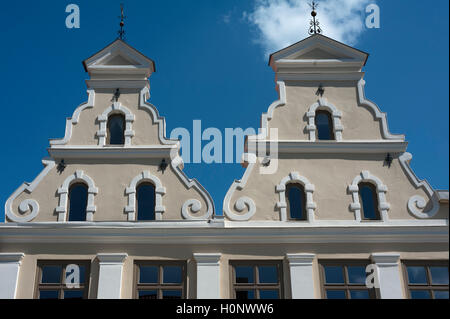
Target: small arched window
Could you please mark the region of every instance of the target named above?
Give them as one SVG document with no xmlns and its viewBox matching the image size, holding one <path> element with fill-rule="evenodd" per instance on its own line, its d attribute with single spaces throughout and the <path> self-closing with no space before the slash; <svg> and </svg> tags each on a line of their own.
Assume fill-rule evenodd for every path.
<svg viewBox="0 0 450 319">
<path fill-rule="evenodd" d="M 303 221 L 307 220 L 306 207 L 306 196 L 305 191 L 303 186 L 299 184 L 288 184 L 286 188 L 286 192 L 287 214 L 289 219 L 292 220 L 303 220 Z"/>
<path fill-rule="evenodd" d="M 85 184 L 81 183 L 76 183 L 70 187 L 69 192 L 69 206 L 68 210 L 69 212 L 68 221 L 75 222 L 86 221 L 86 217 L 88 198 L 88 188 Z"/>
<path fill-rule="evenodd" d="M 113 114 L 115 115 L 111 115 L 108 119 L 107 128 L 107 144 L 110 145 L 124 145 L 125 141 L 125 135 L 124 137 L 125 129 L 125 118 L 123 115 L 119 114 Z"/>
<path fill-rule="evenodd" d="M 361 206 L 362 214 L 362 219 L 367 220 L 380 220 L 381 218 L 378 207 L 379 205 L 375 186 L 370 183 L 361 183 L 358 185 L 359 189 L 359 194 Z"/>
<path fill-rule="evenodd" d="M 137 212 L 137 221 L 148 221 L 155 220 L 155 186 L 150 183 L 143 183 L 138 186 L 136 193 L 136 198 L 137 204 L 136 202 Z"/>
<path fill-rule="evenodd" d="M 317 140 L 335 140 L 334 134 L 333 125 L 331 114 L 327 111 L 326 111 L 321 110 L 316 112 L 315 120 L 315 124 L 317 129 Z"/>
</svg>

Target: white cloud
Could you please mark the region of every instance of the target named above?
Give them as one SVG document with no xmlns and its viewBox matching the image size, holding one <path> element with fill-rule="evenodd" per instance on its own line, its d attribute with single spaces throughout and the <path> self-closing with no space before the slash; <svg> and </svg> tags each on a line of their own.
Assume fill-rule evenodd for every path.
<svg viewBox="0 0 450 319">
<path fill-rule="evenodd" d="M 258 38 L 255 40 L 262 45 L 267 55 L 299 41 L 309 36 L 308 31 L 310 25 L 311 15 L 310 0 L 256 0 L 255 8 L 252 13 L 243 12 L 243 18 L 258 29 Z M 318 14 L 318 19 L 324 35 L 345 43 L 351 45 L 355 45 L 360 35 L 365 29 L 365 9 L 368 4 L 376 3 L 376 0 L 323 0 L 319 1 Z"/>
</svg>

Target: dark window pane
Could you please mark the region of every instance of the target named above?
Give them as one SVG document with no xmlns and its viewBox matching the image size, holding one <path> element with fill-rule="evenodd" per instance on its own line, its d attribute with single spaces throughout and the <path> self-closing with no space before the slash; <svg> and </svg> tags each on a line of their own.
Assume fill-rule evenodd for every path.
<svg viewBox="0 0 450 319">
<path fill-rule="evenodd" d="M 235 266 L 236 283 L 254 283 L 254 267 L 250 266 Z"/>
<path fill-rule="evenodd" d="M 411 267 L 407 267 L 408 279 L 410 284 L 427 284 L 427 276 L 425 267 L 419 266 L 409 266 Z"/>
<path fill-rule="evenodd" d="M 351 299 L 370 299 L 369 291 L 365 290 L 351 290 L 350 293 Z"/>
<path fill-rule="evenodd" d="M 264 283 L 262 284 L 271 283 L 278 283 L 278 271 L 276 266 L 260 266 L 259 268 L 258 266 L 259 278 L 259 283 Z"/>
<path fill-rule="evenodd" d="M 344 280 L 343 267 L 339 266 L 326 266 L 324 267 L 325 273 L 325 279 L 327 284 L 344 284 Z"/>
<path fill-rule="evenodd" d="M 434 291 L 435 300 L 436 299 L 449 299 L 449 291 Z"/>
<path fill-rule="evenodd" d="M 260 297 L 260 299 L 279 299 L 279 295 L 278 290 L 261 290 L 259 291 Z"/>
<path fill-rule="evenodd" d="M 69 195 L 69 208 L 70 206 L 69 215 L 69 221 L 75 222 L 78 221 L 86 221 L 87 197 L 88 199 L 88 188 L 83 184 L 75 184 L 70 188 Z"/>
<path fill-rule="evenodd" d="M 246 300 L 251 299 L 255 299 L 255 291 L 253 290 L 237 290 L 236 293 L 236 299 L 241 299 Z"/>
<path fill-rule="evenodd" d="M 306 203 L 304 189 L 299 185 L 288 185 L 287 190 L 287 200 L 289 204 L 289 214 L 291 219 L 306 220 L 305 207 Z"/>
<path fill-rule="evenodd" d="M 180 290 L 164 290 L 163 293 L 163 299 L 181 299 L 182 297 L 182 291 Z"/>
<path fill-rule="evenodd" d="M 42 269 L 42 278 L 41 282 L 45 284 L 50 284 L 61 283 L 62 277 L 61 279 L 62 271 L 62 267 L 60 266 L 43 266 Z"/>
<path fill-rule="evenodd" d="M 411 299 L 430 299 L 431 297 L 430 292 L 425 290 L 411 290 Z"/>
<path fill-rule="evenodd" d="M 159 282 L 158 275 L 159 271 L 157 266 L 140 266 L 140 274 L 139 283 L 156 284 Z"/>
<path fill-rule="evenodd" d="M 137 210 L 138 214 L 137 219 L 141 221 L 155 220 L 155 187 L 150 184 L 143 184 L 138 187 L 137 192 Z"/>
<path fill-rule="evenodd" d="M 376 200 L 376 196 L 375 189 L 372 185 L 366 184 L 360 184 L 359 187 L 360 199 L 361 197 L 363 212 L 363 218 L 366 219 L 371 220 L 375 220 L 379 219 L 378 208 L 378 204 Z"/>
<path fill-rule="evenodd" d="M 77 290 L 65 290 L 64 293 L 64 299 L 83 299 L 84 293 L 83 291 Z"/>
<path fill-rule="evenodd" d="M 347 299 L 346 294 L 347 293 L 343 290 L 327 290 L 326 293 L 327 299 Z"/>
<path fill-rule="evenodd" d="M 87 267 L 79 265 L 81 266 L 79 266 L 80 274 L 80 283 L 83 284 L 85 283 L 86 279 L 86 268 Z"/>
<path fill-rule="evenodd" d="M 448 285 L 449 283 L 449 276 L 448 267 L 430 267 L 430 269 L 432 280 L 432 284 L 435 285 Z"/>
<path fill-rule="evenodd" d="M 348 270 L 349 283 L 352 284 L 365 284 L 366 276 L 366 274 L 365 267 L 361 266 L 350 266 L 346 269 Z"/>
<path fill-rule="evenodd" d="M 139 299 L 157 299 L 157 291 L 155 290 L 147 290 L 143 291 L 139 291 Z"/>
<path fill-rule="evenodd" d="M 182 267 L 178 266 L 167 266 L 163 267 L 163 283 L 166 284 L 177 284 L 182 283 Z"/>
<path fill-rule="evenodd" d="M 41 290 L 39 293 L 39 299 L 59 299 L 59 291 L 55 290 Z"/>
<path fill-rule="evenodd" d="M 121 115 L 114 115 L 110 117 L 109 116 L 107 128 L 108 126 L 108 141 L 110 145 L 122 145 L 124 144 L 124 140 L 125 122 L 124 117 Z"/>
<path fill-rule="evenodd" d="M 328 112 L 324 111 L 318 111 L 320 112 L 316 112 L 315 122 L 317 130 L 317 136 L 318 140 L 332 140 L 334 139 L 332 127 L 332 123 L 331 116 Z"/>
</svg>

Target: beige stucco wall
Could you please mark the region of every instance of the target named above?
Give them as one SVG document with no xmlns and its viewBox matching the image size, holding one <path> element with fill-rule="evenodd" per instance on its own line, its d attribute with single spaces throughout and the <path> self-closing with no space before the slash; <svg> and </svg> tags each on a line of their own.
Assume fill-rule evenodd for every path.
<svg viewBox="0 0 450 319">
<path fill-rule="evenodd" d="M 114 103 L 113 96 L 115 90 L 97 89 L 95 92 L 95 100 L 93 108 L 86 108 L 81 112 L 79 122 L 73 126 L 73 131 L 71 139 L 67 145 L 98 145 L 98 138 L 96 134 L 100 127 L 97 118 L 108 108 Z M 132 125 L 135 135 L 132 139 L 131 145 L 161 145 L 158 136 L 158 125 L 152 117 L 151 112 L 144 108 L 139 107 L 140 90 L 122 89 L 119 101 L 122 105 L 131 111 L 135 116 L 135 120 Z"/>
<path fill-rule="evenodd" d="M 329 103 L 333 104 L 342 114 L 341 122 L 344 128 L 343 133 L 343 140 L 382 140 L 380 121 L 376 120 L 374 115 L 371 110 L 363 106 L 359 106 L 358 101 L 357 82 L 347 82 L 296 82 L 286 81 L 286 97 L 287 103 L 283 106 L 275 108 L 272 120 L 269 121 L 269 128 L 278 128 L 278 138 L 281 140 L 309 140 L 309 136 L 306 128 L 308 124 L 308 120 L 306 114 L 311 106 L 317 102 L 319 98 L 316 94 L 318 88 L 321 83 L 324 87 L 325 93 L 323 97 L 327 99 Z"/>
<path fill-rule="evenodd" d="M 319 266 L 319 261 L 332 259 L 341 260 L 370 260 L 370 254 L 378 252 L 399 252 L 402 260 L 448 260 L 448 244 L 397 244 L 393 243 L 381 244 L 299 244 L 269 245 L 176 245 L 92 245 L 57 244 L 24 244 L 3 245 L 1 252 L 25 252 L 25 256 L 20 269 L 17 297 L 23 299 L 30 299 L 34 297 L 37 261 L 46 260 L 92 260 L 91 269 L 89 297 L 96 298 L 98 281 L 98 262 L 95 256 L 99 253 L 127 253 L 128 255 L 123 267 L 122 298 L 132 298 L 134 289 L 134 261 L 153 260 L 170 260 L 187 261 L 187 288 L 188 298 L 196 298 L 196 264 L 192 257 L 193 253 L 221 253 L 220 268 L 220 289 L 222 298 L 230 298 L 231 289 L 230 276 L 230 261 L 242 260 L 247 261 L 269 260 L 276 261 L 283 261 L 283 287 L 285 298 L 291 298 L 289 266 L 285 257 L 287 253 L 312 253 L 317 255 L 313 263 L 313 272 L 316 298 L 321 298 L 321 286 Z"/>
<path fill-rule="evenodd" d="M 182 220 L 181 209 L 184 202 L 190 199 L 197 199 L 203 204 L 198 216 L 203 215 L 207 210 L 206 202 L 194 188 L 187 189 L 173 170 L 170 165 L 164 173 L 157 169 L 161 160 L 153 159 L 134 159 L 124 161 L 114 160 L 103 160 L 67 161 L 67 166 L 63 173 L 59 174 L 56 168 L 52 169 L 32 194 L 24 192 L 12 203 L 15 210 L 24 199 L 32 198 L 38 201 L 40 208 L 38 216 L 32 222 L 57 221 L 57 215 L 55 211 L 59 204 L 58 188 L 62 186 L 66 178 L 74 174 L 76 170 L 80 170 L 93 179 L 99 191 L 95 198 L 96 213 L 94 215 L 94 221 L 127 221 L 127 216 L 124 210 L 128 203 L 128 197 L 125 192 L 126 188 L 130 185 L 132 179 L 144 171 L 148 171 L 159 179 L 166 190 L 166 194 L 161 197 L 166 210 L 163 215 L 164 220 Z"/>
<path fill-rule="evenodd" d="M 276 206 L 280 199 L 275 187 L 292 172 L 297 172 L 308 179 L 315 187 L 313 195 L 314 201 L 317 205 L 315 212 L 315 218 L 319 220 L 355 220 L 355 215 L 350 209 L 352 197 L 348 190 L 348 186 L 352 184 L 353 179 L 364 171 L 368 171 L 373 175 L 379 178 L 388 188 L 386 198 L 391 207 L 388 213 L 389 219 L 416 219 L 416 217 L 410 214 L 407 209 L 408 200 L 414 195 L 419 195 L 428 200 L 430 200 L 423 190 L 415 188 L 403 170 L 397 157 L 394 160 L 391 167 L 384 166 L 384 155 L 361 154 L 357 155 L 338 154 L 308 155 L 303 154 L 299 155 L 280 155 L 277 171 L 273 174 L 264 175 L 260 173 L 261 161 L 257 161 L 250 175 L 246 186 L 241 190 L 236 190 L 231 198 L 230 208 L 234 210 L 234 205 L 241 196 L 248 196 L 256 203 L 256 212 L 251 220 L 280 220 L 280 213 Z M 448 219 L 448 205 L 442 205 L 440 211 L 432 218 L 437 219 Z"/>
</svg>

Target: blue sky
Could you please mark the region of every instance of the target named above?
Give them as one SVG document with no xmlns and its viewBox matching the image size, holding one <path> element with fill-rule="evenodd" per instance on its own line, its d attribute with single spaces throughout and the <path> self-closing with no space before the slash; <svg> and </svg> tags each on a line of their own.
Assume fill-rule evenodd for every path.
<svg viewBox="0 0 450 319">
<path fill-rule="evenodd" d="M 126 13 L 127 42 L 156 61 L 157 72 L 151 76 L 151 101 L 166 118 L 168 134 L 176 127 L 192 128 L 192 120 L 202 120 L 202 128 L 217 127 L 224 132 L 226 128 L 258 128 L 261 115 L 277 97 L 274 87 L 274 74 L 267 64 L 267 51 L 303 39 L 309 23 L 300 0 L 244 1 L 240 0 L 152 1 L 124 0 Z M 2 92 L 1 96 L 2 118 L 1 133 L 4 137 L 0 191 L 0 201 L 4 203 L 11 193 L 25 181 L 30 182 L 42 171 L 41 159 L 47 156 L 48 139 L 64 137 L 65 117 L 70 117 L 77 106 L 86 100 L 85 74 L 81 62 L 115 39 L 117 30 L 120 0 L 62 1 L 23 2 L 13 1 L 2 4 L 2 27 L 0 31 L 3 47 L 0 51 Z M 368 0 L 354 1 L 341 0 L 343 4 L 337 13 L 327 0 L 318 11 L 323 20 L 324 35 L 332 35 L 371 54 L 366 69 L 366 96 L 387 112 L 391 132 L 405 134 L 409 144 L 408 151 L 413 154 L 412 167 L 420 179 L 427 179 L 436 189 L 448 189 L 449 119 L 449 34 L 448 1 L 435 1 L 432 7 L 428 1 L 376 1 L 381 9 L 381 29 L 363 29 L 352 23 L 362 20 Z M 243 169 L 239 164 L 187 164 L 185 170 L 190 177 L 196 177 L 213 196 L 217 212 L 222 212 L 222 201 L 233 180 L 242 178 Z M 81 12 L 81 29 L 67 29 L 65 7 L 71 3 L 79 5 Z M 293 23 L 279 26 L 273 24 L 281 7 Z M 283 27 L 281 35 L 274 40 L 272 30 Z"/>
</svg>

